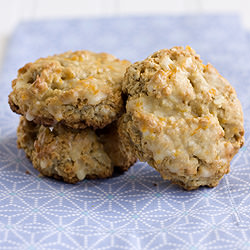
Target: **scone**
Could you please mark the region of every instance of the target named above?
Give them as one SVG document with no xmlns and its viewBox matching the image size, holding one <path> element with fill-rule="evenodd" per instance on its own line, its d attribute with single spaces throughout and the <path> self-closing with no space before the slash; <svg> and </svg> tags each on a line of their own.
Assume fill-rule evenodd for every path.
<svg viewBox="0 0 250 250">
<path fill-rule="evenodd" d="M 111 177 L 115 168 L 121 172 L 126 171 L 136 160 L 134 156 L 128 151 L 121 152 L 121 144 L 117 131 L 116 122 L 112 123 L 109 127 L 102 130 L 95 131 L 89 128 L 79 130 L 68 128 L 59 124 L 53 128 L 49 128 L 42 125 L 40 126 L 21 117 L 17 133 L 17 141 L 18 147 L 24 149 L 28 158 L 30 159 L 33 165 L 41 174 L 63 180 L 69 183 L 75 183 L 86 178 L 90 179 Z"/>
<path fill-rule="evenodd" d="M 119 121 L 119 133 L 123 140 L 125 149 L 130 147 L 141 161 L 146 161 L 157 170 L 158 170 L 164 179 L 170 180 L 188 190 L 194 189 L 204 185 L 211 187 L 216 186 L 223 175 L 229 172 L 230 162 L 244 142 L 243 115 L 241 105 L 232 86 L 217 71 L 211 64 L 204 65 L 194 50 L 187 46 L 185 50 L 183 47 L 175 47 L 169 50 L 165 49 L 156 52 L 141 62 L 137 62 L 129 67 L 126 72 L 123 84 L 123 89 L 127 96 L 126 112 Z"/>
<path fill-rule="evenodd" d="M 120 60 L 109 54 L 105 53 L 96 53 L 88 51 L 75 51 L 39 59 L 33 63 L 29 63 L 19 70 L 17 79 L 12 81 L 12 86 L 13 90 L 9 96 L 9 104 L 12 110 L 17 113 L 25 116 L 27 120 L 40 124 L 51 126 L 61 123 L 73 128 L 84 128 L 88 126 L 95 128 L 102 128 L 118 118 L 123 110 L 123 104 L 121 88 L 121 83 L 126 69 L 131 63 L 125 60 Z"/>
</svg>

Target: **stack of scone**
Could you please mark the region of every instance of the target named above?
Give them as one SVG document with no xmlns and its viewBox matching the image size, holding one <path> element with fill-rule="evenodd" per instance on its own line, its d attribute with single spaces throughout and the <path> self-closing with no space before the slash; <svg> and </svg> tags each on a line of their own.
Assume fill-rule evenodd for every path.
<svg viewBox="0 0 250 250">
<path fill-rule="evenodd" d="M 117 132 L 117 120 L 124 111 L 124 105 L 122 97 L 122 83 L 124 72 L 131 62 L 119 60 L 113 56 L 105 53 L 95 53 L 87 51 L 76 51 L 39 59 L 33 63 L 27 64 L 18 71 L 18 77 L 12 83 L 13 92 L 9 96 L 9 103 L 12 110 L 17 113 L 22 115 L 17 132 L 18 140 L 18 147 L 24 149 L 28 158 L 32 161 L 33 166 L 43 175 L 61 179 L 70 183 L 75 183 L 86 178 L 106 178 L 112 176 L 115 168 L 125 172 L 137 159 L 129 151 L 121 150 L 122 145 Z"/>
<path fill-rule="evenodd" d="M 18 147 L 23 148 L 35 167 L 44 175 L 51 176 L 73 183 L 86 178 L 103 178 L 111 176 L 115 166 L 124 171 L 135 162 L 135 157 L 147 162 L 158 171 L 163 177 L 189 190 L 204 186 L 215 187 L 224 174 L 229 173 L 230 161 L 244 143 L 243 115 L 240 103 L 232 86 L 217 71 L 211 64 L 204 65 L 194 50 L 188 47 L 178 47 L 158 51 L 144 60 L 130 65 L 129 61 L 121 61 L 105 53 L 98 54 L 85 51 L 71 52 L 38 60 L 34 63 L 28 64 L 19 70 L 18 78 L 12 82 L 13 90 L 9 97 L 9 103 L 13 111 L 22 115 L 18 129 Z"/>
</svg>

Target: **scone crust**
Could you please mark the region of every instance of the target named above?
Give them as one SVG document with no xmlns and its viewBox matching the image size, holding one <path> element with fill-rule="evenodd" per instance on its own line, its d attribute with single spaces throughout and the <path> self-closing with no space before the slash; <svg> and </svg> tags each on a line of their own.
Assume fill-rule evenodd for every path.
<svg viewBox="0 0 250 250">
<path fill-rule="evenodd" d="M 134 157 L 128 158 L 132 155 L 120 153 L 119 147 L 120 143 L 117 131 L 117 126 L 112 124 L 110 126 L 112 130 L 105 131 L 99 130 L 96 132 L 92 129 L 88 128 L 84 129 L 73 129 L 60 125 L 58 125 L 53 128 L 49 128 L 42 125 L 38 125 L 33 122 L 28 121 L 23 117 L 21 117 L 18 129 L 18 138 L 17 140 L 19 148 L 23 149 L 35 168 L 43 175 L 62 180 L 69 183 L 75 183 L 86 178 L 86 179 L 107 178 L 112 176 L 115 167 L 119 168 L 120 172 L 126 171 L 135 161 Z M 115 149 L 108 144 L 116 145 Z M 112 140 L 116 138 L 116 142 Z"/>
<path fill-rule="evenodd" d="M 159 171 L 163 178 L 170 180 L 188 190 L 194 189 L 204 185 L 212 187 L 216 186 L 223 175 L 229 172 L 230 162 L 244 142 L 243 115 L 241 105 L 232 86 L 218 72 L 211 64 L 204 65 L 194 50 L 187 46 L 186 48 L 180 47 L 175 47 L 169 50 L 165 49 L 158 51 L 141 62 L 137 62 L 129 67 L 126 72 L 123 84 L 123 90 L 128 96 L 126 107 L 126 113 L 119 119 L 119 133 L 126 148 L 130 148 L 141 161 L 146 161 L 152 166 Z"/>
<path fill-rule="evenodd" d="M 31 160 L 32 158 L 32 153 L 34 149 L 34 141 L 36 140 L 40 125 L 37 124 L 32 122 L 28 122 L 24 117 L 20 117 L 19 125 L 17 129 L 17 147 L 24 150 L 27 157 L 27 158 Z"/>
<path fill-rule="evenodd" d="M 118 125 L 117 121 L 115 121 L 103 129 L 95 131 L 99 140 L 102 144 L 104 148 L 105 152 L 107 152 L 112 162 L 112 164 L 119 173 L 126 171 L 135 163 L 137 159 L 134 154 L 131 150 L 127 150 L 124 148 L 124 144 L 122 142 L 122 138 L 119 136 L 118 131 Z"/>
<path fill-rule="evenodd" d="M 131 63 L 125 60 L 120 60 L 109 54 L 105 53 L 96 53 L 88 51 L 77 51 L 75 52 L 68 52 L 61 54 L 39 59 L 33 63 L 28 63 L 18 71 L 18 77 L 12 81 L 12 86 L 13 90 L 9 96 L 9 104 L 12 110 L 17 113 L 23 115 L 30 121 L 48 126 L 53 126 L 58 123 L 64 124 L 73 128 L 84 128 L 88 126 L 95 128 L 102 128 L 118 118 L 123 111 L 123 103 L 121 89 L 122 78 L 126 69 Z"/>
</svg>

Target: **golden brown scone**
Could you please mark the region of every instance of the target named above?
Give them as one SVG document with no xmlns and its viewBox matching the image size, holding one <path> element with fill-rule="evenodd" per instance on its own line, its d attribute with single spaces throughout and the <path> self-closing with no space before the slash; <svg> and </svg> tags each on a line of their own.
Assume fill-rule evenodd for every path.
<svg viewBox="0 0 250 250">
<path fill-rule="evenodd" d="M 31 160 L 34 167 L 43 175 L 53 177 L 57 179 L 62 179 L 66 182 L 71 183 L 75 183 L 86 178 L 90 179 L 111 177 L 115 168 L 117 168 L 121 171 L 125 171 L 137 160 L 129 153 L 122 154 L 120 151 L 120 141 L 117 132 L 117 128 L 115 124 L 111 124 L 109 130 L 105 131 L 100 130 L 97 132 L 89 128 L 79 130 L 68 128 L 59 124 L 53 128 L 49 128 L 42 125 L 40 126 L 36 125 L 32 122 L 27 121 L 24 117 L 21 117 L 17 135 L 18 135 L 18 147 L 23 149 Z"/>
<path fill-rule="evenodd" d="M 123 110 L 123 104 L 121 90 L 121 83 L 126 69 L 131 63 L 123 59 L 122 61 L 107 53 L 96 53 L 88 51 L 75 51 L 39 59 L 33 63 L 29 63 L 19 70 L 17 79 L 12 81 L 12 86 L 13 90 L 9 96 L 9 104 L 12 110 L 17 113 L 25 116 L 27 120 L 40 124 L 51 126 L 61 123 L 73 128 L 84 128 L 88 126 L 95 128 L 102 128 L 118 118 L 121 114 Z"/>
<path fill-rule="evenodd" d="M 126 112 L 119 121 L 119 132 L 126 147 L 131 149 L 141 161 L 146 161 L 158 171 L 164 179 L 170 180 L 188 190 L 194 189 L 204 185 L 211 187 L 216 186 L 223 175 L 229 172 L 230 162 L 244 142 L 243 115 L 241 105 L 232 86 L 217 71 L 211 64 L 204 65 L 197 54 L 189 47 L 175 47 L 169 50 L 165 49 L 156 52 L 144 60 L 131 65 L 127 70 L 123 84 L 123 90 L 128 96 L 126 107 Z"/>
</svg>

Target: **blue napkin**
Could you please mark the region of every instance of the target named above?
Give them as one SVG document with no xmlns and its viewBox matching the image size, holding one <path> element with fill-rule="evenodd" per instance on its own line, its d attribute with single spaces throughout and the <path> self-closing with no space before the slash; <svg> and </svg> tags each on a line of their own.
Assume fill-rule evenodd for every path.
<svg viewBox="0 0 250 250">
<path fill-rule="evenodd" d="M 250 249 L 250 192 L 249 139 L 250 80 L 249 45 L 246 34 L 242 28 L 238 17 L 234 15 L 201 15 L 196 16 L 164 16 L 113 18 L 24 22 L 17 27 L 9 42 L 0 79 L 1 88 L 0 109 L 0 249 L 151 249 Z M 170 48 L 176 45 L 190 45 L 198 52 L 205 63 L 211 62 L 219 71 L 235 88 L 243 106 L 245 118 L 246 141 L 244 146 L 232 161 L 230 174 L 226 175 L 217 187 L 211 189 L 204 187 L 192 192 L 185 191 L 167 181 L 162 180 L 159 173 L 145 163 L 138 162 L 128 172 L 113 178 L 102 180 L 86 180 L 74 185 L 67 184 L 48 178 L 39 178 L 38 173 L 26 158 L 24 152 L 16 148 L 16 128 L 18 124 L 18 116 L 10 111 L 7 102 L 7 96 L 11 89 L 11 80 L 15 78 L 18 69 L 26 63 L 41 57 L 70 50 L 84 49 L 109 52 L 120 58 L 125 58 L 134 61 L 141 60 L 160 48 Z"/>
</svg>

